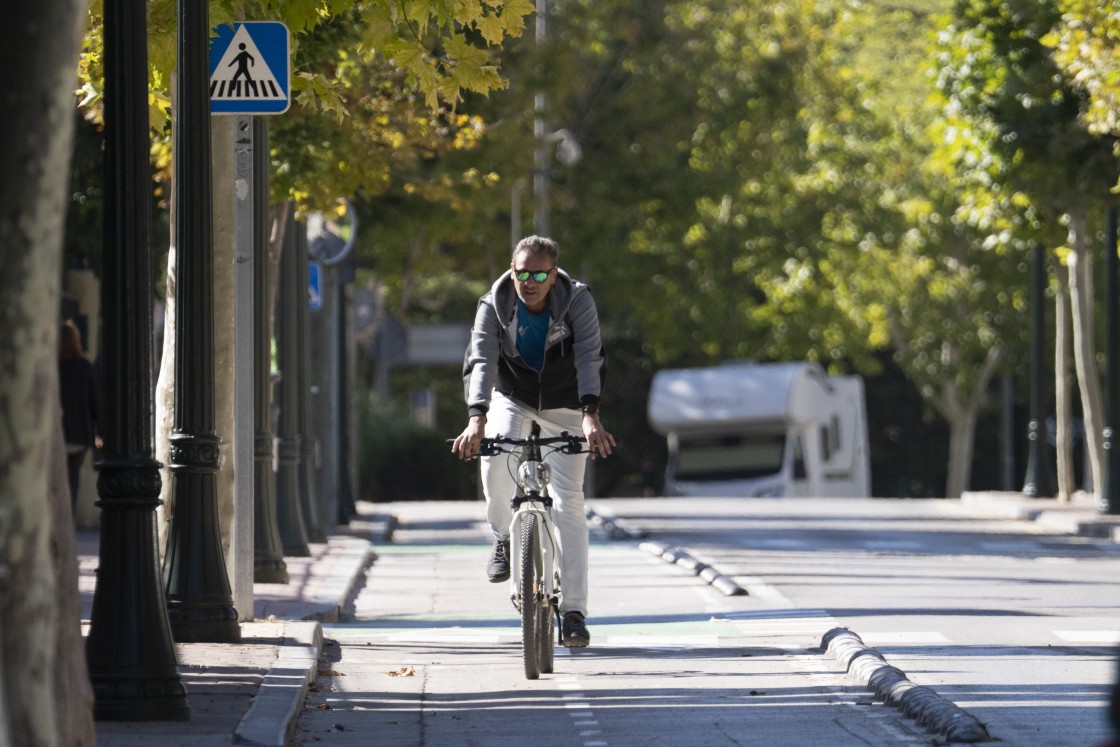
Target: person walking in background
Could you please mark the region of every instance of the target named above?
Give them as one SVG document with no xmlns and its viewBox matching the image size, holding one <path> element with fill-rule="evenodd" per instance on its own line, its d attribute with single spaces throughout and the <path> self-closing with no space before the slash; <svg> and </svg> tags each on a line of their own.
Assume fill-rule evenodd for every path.
<svg viewBox="0 0 1120 747">
<path fill-rule="evenodd" d="M 597 310 L 588 287 L 572 278 L 558 266 L 559 248 L 550 238 L 531 236 L 520 240 L 513 252 L 510 268 L 479 301 L 464 368 L 468 424 L 455 441 L 451 450 L 465 460 L 478 456 L 483 436 L 526 437 L 533 420 L 539 422 L 543 437 L 554 437 L 564 432 L 584 434 L 592 460 L 609 456 L 616 440 L 601 424 L 599 410 L 606 365 Z M 545 458 L 552 468 L 562 586 L 560 605 L 563 644 L 572 647 L 588 646 L 591 638 L 585 624 L 587 612 L 588 538 L 583 485 L 587 457 L 554 453 Z M 482 482 L 488 507 L 487 516 L 494 541 L 486 573 L 495 584 L 510 578 L 509 551 L 510 497 L 515 494 L 515 482 L 503 458 L 484 457 L 481 461 Z"/>
<path fill-rule="evenodd" d="M 59 335 L 59 379 L 63 429 L 67 455 L 67 466 L 72 508 L 76 510 L 80 469 L 90 446 L 101 447 L 101 440 L 98 430 L 100 411 L 100 389 L 94 368 L 90 361 L 85 357 L 78 328 L 70 319 L 60 324 Z"/>
</svg>

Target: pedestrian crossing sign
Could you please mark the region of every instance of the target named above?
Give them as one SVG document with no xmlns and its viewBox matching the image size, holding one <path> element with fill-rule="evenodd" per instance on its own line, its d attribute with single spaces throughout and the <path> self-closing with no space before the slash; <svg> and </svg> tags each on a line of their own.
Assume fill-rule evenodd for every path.
<svg viewBox="0 0 1120 747">
<path fill-rule="evenodd" d="M 288 109 L 290 102 L 290 61 L 288 28 L 281 22 L 237 22 L 233 26 L 223 25 L 214 29 L 209 48 L 211 113 L 216 114 L 280 114 Z"/>
</svg>

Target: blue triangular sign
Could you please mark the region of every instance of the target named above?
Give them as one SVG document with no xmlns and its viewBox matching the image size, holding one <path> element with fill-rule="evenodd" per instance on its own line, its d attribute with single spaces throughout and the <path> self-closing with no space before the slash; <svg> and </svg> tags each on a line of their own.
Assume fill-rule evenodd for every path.
<svg viewBox="0 0 1120 747">
<path fill-rule="evenodd" d="M 215 114 L 277 114 L 286 111 L 290 102 L 290 70 L 288 29 L 284 24 L 276 22 L 240 22 L 230 26 L 220 26 L 215 29 L 210 45 L 210 88 L 211 112 Z"/>
</svg>

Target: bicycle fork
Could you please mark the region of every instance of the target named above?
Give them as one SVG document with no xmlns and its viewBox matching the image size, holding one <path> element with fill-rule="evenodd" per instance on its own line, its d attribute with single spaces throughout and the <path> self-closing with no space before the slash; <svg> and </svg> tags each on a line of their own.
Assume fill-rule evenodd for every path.
<svg viewBox="0 0 1120 747">
<path fill-rule="evenodd" d="M 562 621 L 559 610 L 560 585 L 557 558 L 558 540 L 555 529 L 548 514 L 547 504 L 542 505 L 540 496 L 515 498 L 515 513 L 509 531 L 511 567 L 510 587 L 511 601 L 517 611 L 521 612 L 521 567 L 520 560 L 522 553 L 521 541 L 522 533 L 522 520 L 530 514 L 536 517 L 537 546 L 541 555 L 540 562 L 542 586 L 538 591 L 540 598 L 549 605 L 556 620 L 558 630 Z"/>
</svg>

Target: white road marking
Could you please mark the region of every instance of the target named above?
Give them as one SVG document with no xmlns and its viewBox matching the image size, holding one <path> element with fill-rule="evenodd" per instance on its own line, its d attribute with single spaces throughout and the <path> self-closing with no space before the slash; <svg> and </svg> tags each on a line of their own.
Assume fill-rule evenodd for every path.
<svg viewBox="0 0 1120 747">
<path fill-rule="evenodd" d="M 940 632 L 932 631 L 898 631 L 894 632 L 860 632 L 860 638 L 869 646 L 889 644 L 933 644 L 946 643 L 950 640 Z"/>
<path fill-rule="evenodd" d="M 1075 643 L 1092 643 L 1108 645 L 1113 645 L 1120 644 L 1120 631 L 1116 630 L 1086 630 L 1066 631 L 1057 630 L 1053 631 L 1056 636 L 1064 640 Z"/>
</svg>

